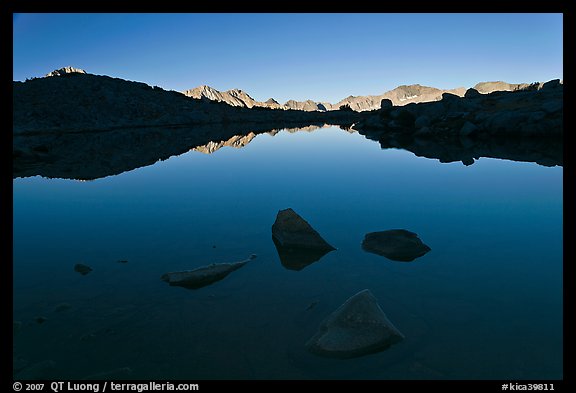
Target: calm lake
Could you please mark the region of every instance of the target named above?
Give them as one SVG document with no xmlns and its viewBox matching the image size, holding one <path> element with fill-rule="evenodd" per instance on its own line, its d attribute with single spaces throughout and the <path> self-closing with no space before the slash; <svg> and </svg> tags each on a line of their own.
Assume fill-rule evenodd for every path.
<svg viewBox="0 0 576 393">
<path fill-rule="evenodd" d="M 383 148 L 359 134 L 331 127 L 316 130 L 259 135 L 242 148 L 225 147 L 208 154 L 196 150 L 118 175 L 86 182 L 36 177 L 14 179 L 14 375 L 20 378 L 74 379 L 89 378 L 122 379 L 561 379 L 563 375 L 562 252 L 563 168 L 483 157 L 470 166 L 419 157 L 408 151 Z M 351 359 L 330 359 L 309 353 L 304 345 L 317 331 L 321 322 L 353 294 L 369 288 L 388 317 L 406 338 L 383 352 Z M 282 264 L 270 233 L 278 211 L 291 207 L 337 249 L 298 271 Z M 411 262 L 398 262 L 361 250 L 365 233 L 400 228 L 415 232 L 432 250 Z M 258 257 L 215 284 L 193 290 L 171 286 L 159 279 L 164 273 L 248 258 L 253 253 Z M 84 276 L 73 270 L 76 263 L 88 264 L 93 270 Z"/>
</svg>

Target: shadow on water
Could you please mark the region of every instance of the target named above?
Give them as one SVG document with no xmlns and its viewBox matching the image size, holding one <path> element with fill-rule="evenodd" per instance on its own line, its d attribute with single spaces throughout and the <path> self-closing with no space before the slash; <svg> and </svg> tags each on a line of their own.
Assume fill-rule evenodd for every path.
<svg viewBox="0 0 576 393">
<path fill-rule="evenodd" d="M 92 180 L 118 174 L 148 165 L 194 150 L 209 154 L 224 146 L 240 148 L 247 145 L 257 135 L 265 133 L 274 136 L 282 129 L 265 124 L 244 125 L 242 129 L 238 127 L 209 125 L 191 127 L 117 129 L 98 132 L 67 132 L 31 135 L 13 135 L 13 178 L 36 176 L 82 180 Z M 419 156 L 436 159 L 445 162 L 461 161 L 466 165 L 472 165 L 475 159 L 486 157 L 537 163 L 546 166 L 563 166 L 562 138 L 516 137 L 493 137 L 489 139 L 462 137 L 427 138 L 410 135 L 361 131 L 365 137 L 379 142 L 382 149 L 397 148 L 408 150 Z M 298 129 L 310 132 L 327 125 L 316 124 Z M 351 127 L 340 126 L 344 131 L 355 132 Z"/>
</svg>

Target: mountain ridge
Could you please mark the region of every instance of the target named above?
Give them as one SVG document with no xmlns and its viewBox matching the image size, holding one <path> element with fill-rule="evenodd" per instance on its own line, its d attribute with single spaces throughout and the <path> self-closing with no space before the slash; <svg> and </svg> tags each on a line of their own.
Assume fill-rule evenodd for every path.
<svg viewBox="0 0 576 393">
<path fill-rule="evenodd" d="M 256 107 L 275 109 L 310 111 L 328 111 L 337 110 L 344 106 L 358 112 L 380 109 L 382 100 L 387 99 L 391 101 L 394 106 L 402 106 L 413 103 L 440 101 L 444 93 L 448 93 L 463 97 L 467 89 L 466 87 L 459 87 L 451 89 L 443 89 L 417 84 L 402 85 L 378 95 L 362 95 L 358 96 L 350 95 L 334 104 L 327 102 L 319 102 L 311 100 L 299 101 L 291 99 L 282 104 L 273 98 L 263 101 L 256 101 L 249 93 L 237 88 L 224 91 L 220 91 L 208 85 L 201 85 L 194 88 L 179 92 L 189 97 L 206 101 L 222 102 L 235 107 L 241 107 L 250 109 Z M 542 84 L 537 82 L 531 84 L 527 83 L 510 83 L 502 81 L 486 81 L 477 83 L 472 88 L 483 94 L 488 94 L 497 91 L 516 91 Z M 67 76 L 71 74 L 88 74 L 85 70 L 71 66 L 66 66 L 46 74 L 43 78 L 58 76 Z"/>
<path fill-rule="evenodd" d="M 389 99 L 394 106 L 402 106 L 413 103 L 440 101 L 444 93 L 449 93 L 463 98 L 467 87 L 459 87 L 451 89 L 443 89 L 417 84 L 410 85 L 402 85 L 378 95 L 355 96 L 351 95 L 334 104 L 327 102 L 318 102 L 311 100 L 299 101 L 291 99 L 282 104 L 273 98 L 263 102 L 256 100 L 243 90 L 237 88 L 225 91 L 220 91 L 205 84 L 182 92 L 186 96 L 194 98 L 213 101 L 224 102 L 230 105 L 248 108 L 261 107 L 275 109 L 313 111 L 328 111 L 337 110 L 346 105 L 351 109 L 358 112 L 380 109 L 382 100 Z M 488 94 L 497 91 L 515 91 L 527 88 L 534 84 L 522 83 L 514 84 L 501 81 L 478 82 L 473 88 L 482 94 Z"/>
</svg>

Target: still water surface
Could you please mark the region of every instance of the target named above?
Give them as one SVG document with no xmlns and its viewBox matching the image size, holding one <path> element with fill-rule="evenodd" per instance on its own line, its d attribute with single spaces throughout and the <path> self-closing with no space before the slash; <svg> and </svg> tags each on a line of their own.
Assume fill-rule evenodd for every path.
<svg viewBox="0 0 576 393">
<path fill-rule="evenodd" d="M 26 378 L 259 379 L 562 379 L 562 167 L 484 158 L 469 166 L 417 157 L 405 150 L 382 150 L 378 143 L 334 127 L 311 132 L 281 132 L 276 135 L 261 134 L 241 150 L 225 147 L 209 155 L 194 151 L 119 175 L 86 182 L 35 177 L 14 180 L 14 343 L 15 375 Z M 384 352 L 347 360 L 324 358 L 308 353 L 303 344 L 316 332 L 321 321 L 352 295 L 368 287 L 390 320 L 407 338 Z M 289 207 L 301 215 L 337 250 L 301 270 L 291 270 L 282 265 L 270 234 L 278 210 Z M 412 262 L 397 262 L 363 251 L 360 245 L 365 233 L 399 228 L 415 232 L 433 250 Z M 164 272 L 192 269 L 215 262 L 232 262 L 247 258 L 252 253 L 258 257 L 223 280 L 197 290 L 172 287 L 159 279 Z M 83 276 L 74 271 L 75 263 L 89 264 L 94 270 Z"/>
</svg>

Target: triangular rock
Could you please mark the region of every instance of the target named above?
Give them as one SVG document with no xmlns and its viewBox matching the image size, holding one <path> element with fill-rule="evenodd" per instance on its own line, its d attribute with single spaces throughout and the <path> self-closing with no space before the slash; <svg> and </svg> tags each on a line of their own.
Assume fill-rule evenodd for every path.
<svg viewBox="0 0 576 393">
<path fill-rule="evenodd" d="M 350 298 L 341 306 L 321 323 L 318 333 L 305 344 L 308 350 L 317 355 L 340 358 L 351 358 L 381 351 L 402 340 L 404 336 L 388 319 L 378 304 L 377 300 L 369 290 L 365 289 Z"/>
<path fill-rule="evenodd" d="M 336 249 L 325 241 L 316 230 L 311 227 L 310 224 L 290 208 L 284 210 L 280 210 L 272 227 L 272 235 L 277 240 L 279 245 L 283 247 L 293 247 L 331 251 Z"/>
</svg>

